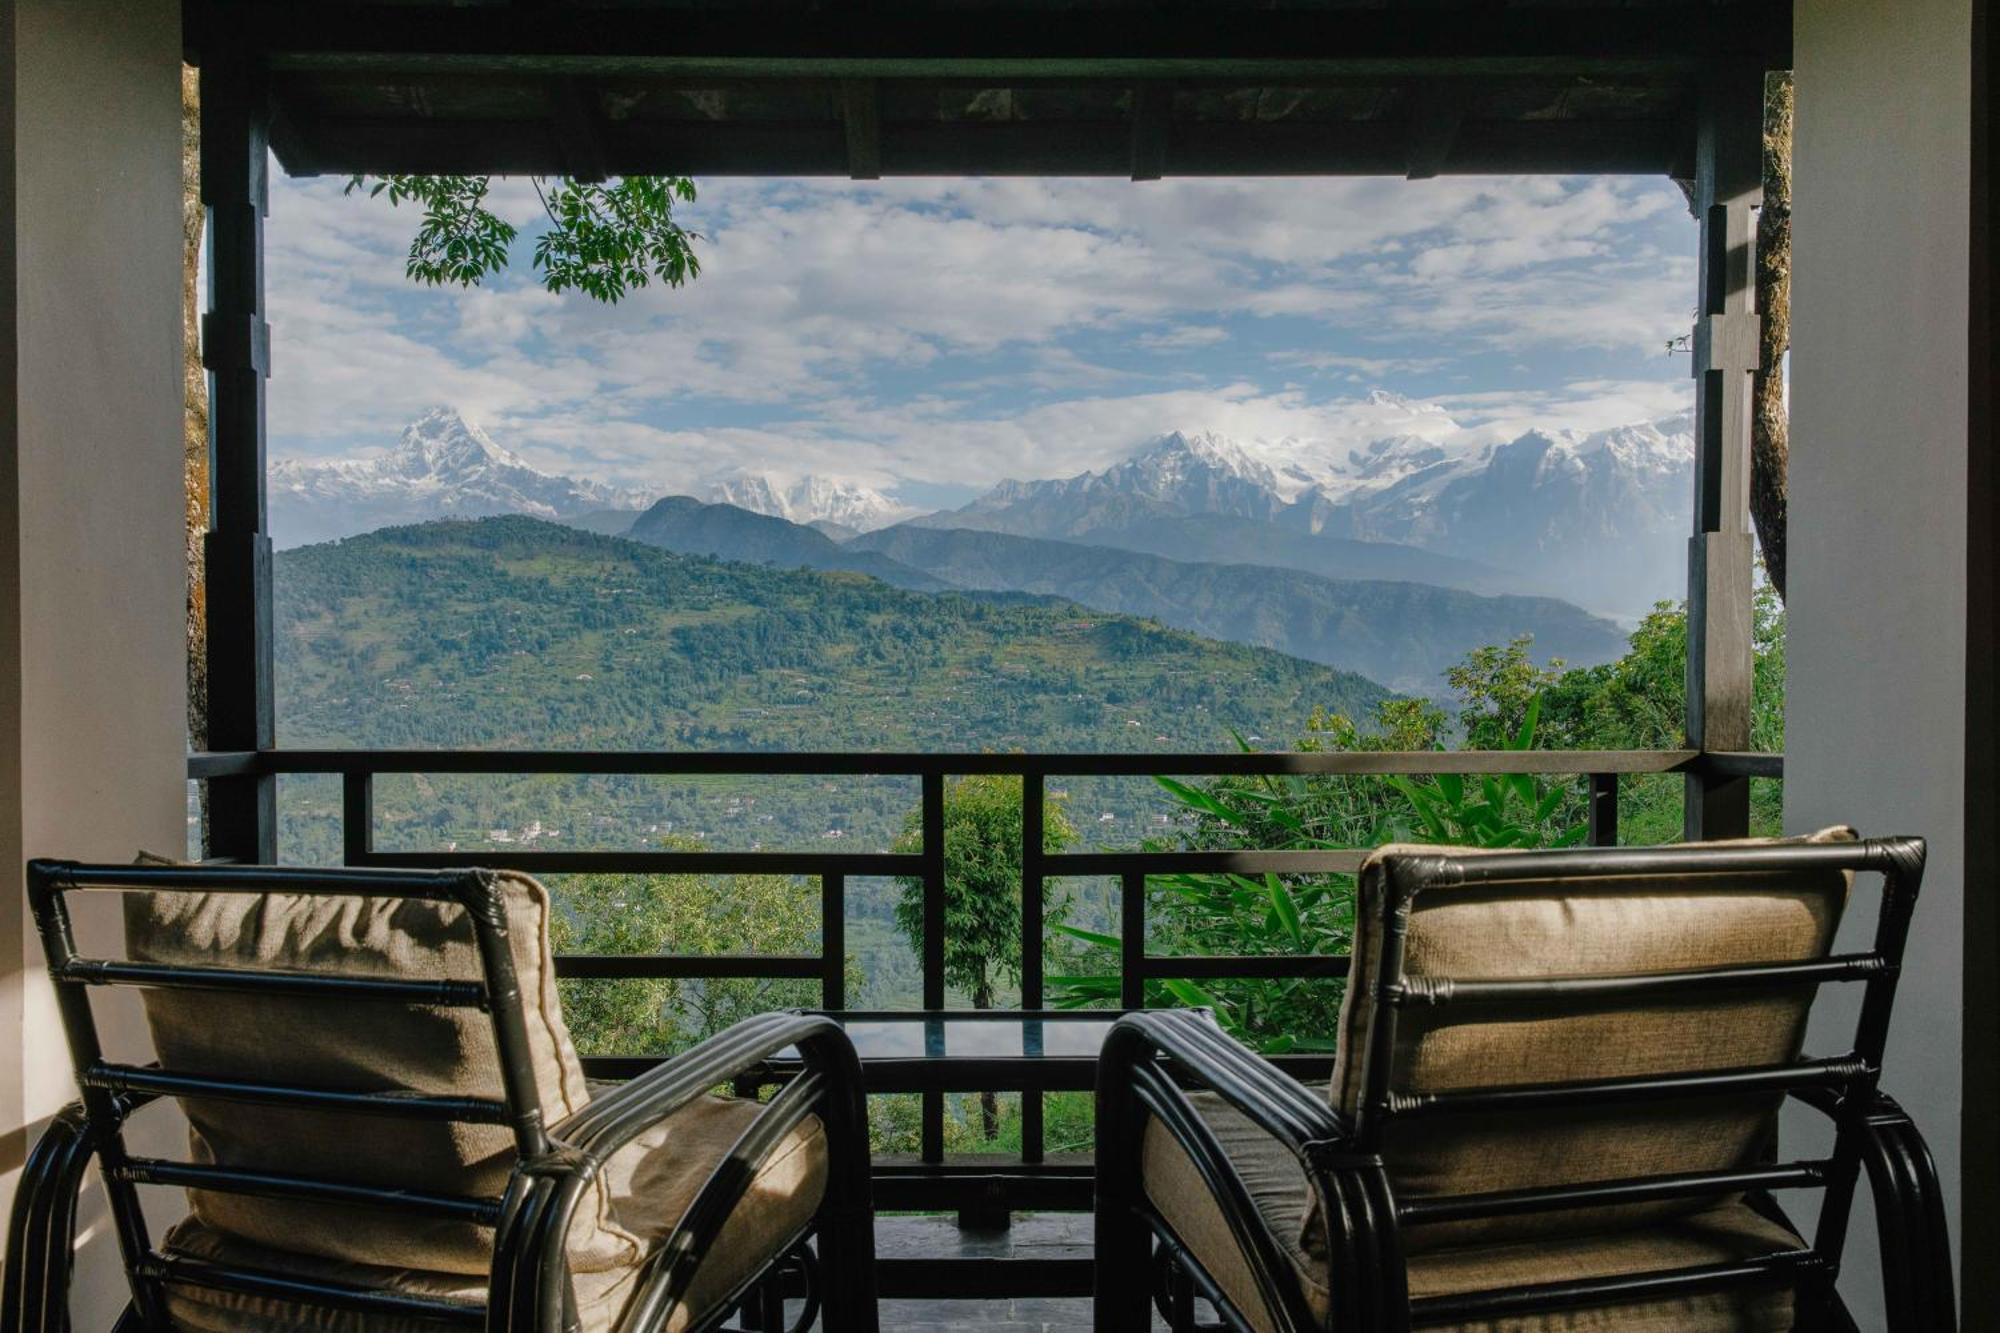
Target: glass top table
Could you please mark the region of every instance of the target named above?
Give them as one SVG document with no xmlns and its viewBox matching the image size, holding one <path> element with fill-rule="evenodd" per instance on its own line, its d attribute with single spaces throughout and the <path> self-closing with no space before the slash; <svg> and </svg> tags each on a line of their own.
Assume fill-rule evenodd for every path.
<svg viewBox="0 0 2000 1333">
<path fill-rule="evenodd" d="M 827 1011 L 801 1010 L 833 1018 L 846 1031 L 855 1046 L 869 1092 L 1087 1090 L 1093 1087 L 1096 1058 L 1103 1041 L 1121 1010 L 1069 1010 Z M 787 1049 L 767 1062 L 774 1073 L 789 1072 L 799 1061 L 796 1051 Z"/>
<path fill-rule="evenodd" d="M 872 1163 L 876 1208 L 893 1211 L 957 1211 L 962 1222 L 1003 1226 L 1009 1211 L 1089 1211 L 1093 1198 L 1093 1167 L 1088 1151 L 1045 1156 L 1043 1093 L 1087 1092 L 1094 1088 L 1097 1059 L 1103 1040 L 1123 1010 L 800 1011 L 831 1018 L 850 1034 L 868 1093 L 922 1094 L 921 1145 L 917 1155 L 876 1152 Z M 945 1155 L 943 1124 L 947 1096 L 974 1092 L 1019 1092 L 1021 1123 L 1018 1159 L 982 1151 Z M 751 1096 L 762 1083 L 788 1080 L 803 1066 L 796 1048 L 780 1051 L 737 1082 L 737 1092 Z M 1040 1264 L 1059 1276 L 1068 1295 L 1089 1293 L 1088 1252 L 1079 1257 L 1005 1261 L 1011 1265 Z"/>
</svg>

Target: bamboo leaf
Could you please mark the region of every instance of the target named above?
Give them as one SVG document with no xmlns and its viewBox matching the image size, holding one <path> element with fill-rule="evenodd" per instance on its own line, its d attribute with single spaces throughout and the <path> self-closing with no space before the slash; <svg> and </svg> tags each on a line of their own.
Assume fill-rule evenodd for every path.
<svg viewBox="0 0 2000 1333">
<path fill-rule="evenodd" d="M 1304 946 L 1304 934 L 1298 908 L 1292 896 L 1275 873 L 1267 873 L 1265 883 L 1275 915 L 1287 938 L 1296 949 Z"/>
<path fill-rule="evenodd" d="M 1068 936 L 1113 950 L 1122 950 L 1122 941 L 1119 936 L 1093 931 L 1065 923 L 1054 923 L 1054 930 Z"/>
</svg>

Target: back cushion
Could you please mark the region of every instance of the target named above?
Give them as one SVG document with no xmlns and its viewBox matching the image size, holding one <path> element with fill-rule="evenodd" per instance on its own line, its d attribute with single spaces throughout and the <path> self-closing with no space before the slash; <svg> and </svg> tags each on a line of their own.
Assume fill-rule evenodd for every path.
<svg viewBox="0 0 2000 1333">
<path fill-rule="evenodd" d="M 1359 1113 L 1369 1062 L 1387 1058 L 1393 1091 L 1417 1093 L 1692 1072 L 1781 1063 L 1798 1058 L 1814 986 L 1647 1001 L 1566 1001 L 1542 1005 L 1405 1007 L 1391 1052 L 1369 1049 L 1373 988 L 1380 979 L 1386 868 L 1397 855 L 1495 856 L 1472 849 L 1383 848 L 1362 869 L 1353 982 L 1343 1003 L 1340 1049 L 1330 1096 L 1347 1116 Z M 1844 906 L 1850 877 L 1840 871 L 1748 876 L 1655 876 L 1426 889 L 1415 897 L 1408 925 L 1404 973 L 1409 978 L 1488 980 L 1647 973 L 1825 957 Z M 1442 1114 L 1389 1123 L 1383 1151 L 1400 1196 L 1464 1194 L 1751 1165 L 1772 1141 L 1779 1095 L 1661 1099 L 1564 1113 Z M 1414 1250 L 1470 1241 L 1631 1224 L 1711 1205 L 1712 1198 L 1412 1227 L 1408 1240 Z M 1815 834 L 1812 840 L 1852 840 L 1851 830 Z"/>
<path fill-rule="evenodd" d="M 503 1086 L 490 1016 L 478 1009 L 429 1007 L 354 998 L 258 997 L 190 991 L 146 990 L 145 1007 L 158 1055 L 168 1070 L 348 1091 L 398 1091 L 500 1098 Z M 458 905 L 406 899 L 192 892 L 125 895 L 128 953 L 136 961 L 413 979 L 478 979 L 482 976 L 472 925 Z M 186 1099 L 194 1161 L 432 1193 L 497 1198 L 517 1157 L 508 1128 Z M 211 1228 L 263 1246 L 368 1264 L 454 1273 L 480 1273 L 490 1268 L 492 1229 L 397 1211 L 190 1191 L 192 1209 Z M 580 1109 L 589 1100 L 584 1075 L 560 1013 L 548 931 L 550 904 L 545 888 L 527 876 L 499 875 L 545 1124 Z M 638 1256 L 638 1240 L 613 1225 L 602 1188 L 594 1202 L 587 1199 L 573 1236 L 572 1264 L 581 1271 L 623 1265 Z"/>
</svg>

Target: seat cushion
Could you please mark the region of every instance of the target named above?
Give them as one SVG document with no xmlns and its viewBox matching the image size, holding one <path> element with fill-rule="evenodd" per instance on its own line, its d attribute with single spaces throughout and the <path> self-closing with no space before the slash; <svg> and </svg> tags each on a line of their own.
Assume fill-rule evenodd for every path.
<svg viewBox="0 0 2000 1333">
<path fill-rule="evenodd" d="M 1353 981 L 1344 1000 L 1331 1100 L 1351 1121 L 1365 1122 L 1362 1092 L 1374 1063 L 1387 1063 L 1389 1088 L 1408 1094 L 1708 1071 L 1783 1063 L 1798 1058 L 1815 986 L 1693 994 L 1666 999 L 1566 1000 L 1558 1004 L 1404 1006 L 1391 1048 L 1374 1049 L 1372 991 L 1389 965 L 1381 950 L 1391 868 L 1399 858 L 1497 856 L 1472 849 L 1398 846 L 1372 855 L 1360 878 Z M 1402 977 L 1443 987 L 1455 981 L 1645 974 L 1723 966 L 1800 961 L 1826 956 L 1845 904 L 1850 878 L 1839 871 L 1693 875 L 1685 871 L 1615 877 L 1550 876 L 1541 880 L 1426 888 L 1408 909 Z M 1579 1109 L 1436 1117 L 1389 1124 L 1380 1143 L 1400 1197 L 1474 1193 L 1678 1172 L 1726 1170 L 1754 1164 L 1773 1139 L 1779 1095 L 1736 1095 Z M 1405 1237 L 1410 1250 L 1632 1224 L 1705 1206 L 1699 1199 L 1460 1222 L 1412 1229 Z M 1794 841 L 1847 841 L 1854 835 L 1842 827 Z"/>
<path fill-rule="evenodd" d="M 503 1088 L 490 1017 L 481 1011 L 340 998 L 250 996 L 181 990 L 146 990 L 145 1010 L 157 1053 L 169 1070 L 360 1092 L 394 1090 L 498 1098 Z M 472 926 L 459 905 L 410 899 L 191 891 L 126 895 L 127 953 L 141 962 L 419 979 L 478 979 L 481 973 Z M 194 1161 L 462 1196 L 498 1197 L 515 1162 L 514 1139 L 505 1126 L 452 1123 L 186 1099 Z M 493 1234 L 471 1223 L 192 1190 L 192 1212 L 208 1229 L 237 1240 L 362 1265 L 468 1274 L 485 1273 Z M 590 1096 L 561 1013 L 548 930 L 551 904 L 544 886 L 525 875 L 498 875 L 524 1011 L 535 1084 L 547 1124 L 583 1108 Z M 578 1261 L 589 1268 L 614 1269 L 634 1262 L 641 1242 L 611 1217 L 607 1195 L 595 1187 L 579 1228 Z"/>
<path fill-rule="evenodd" d="M 1408 1256 L 1409 1288 L 1414 1299 L 1585 1278 L 1628 1274 L 1736 1260 L 1804 1247 L 1799 1237 L 1736 1200 L 1703 1211 L 1657 1219 L 1648 1226 L 1506 1243 L 1486 1242 L 1428 1249 Z M 1309 1188 L 1303 1171 L 1288 1151 L 1212 1093 L 1193 1093 L 1195 1105 L 1217 1138 L 1297 1273 L 1308 1303 L 1321 1322 L 1329 1318 L 1328 1257 L 1316 1234 L 1304 1228 Z M 1460 1333 L 1746 1333 L 1792 1328 L 1792 1293 L 1768 1286 L 1452 1325 Z M 1155 1118 L 1146 1128 L 1141 1165 L 1149 1199 L 1169 1227 L 1260 1333 L 1274 1333 L 1279 1326 L 1258 1295 L 1252 1272 L 1192 1160 Z"/>
<path fill-rule="evenodd" d="M 615 1220 L 642 1242 L 629 1262 L 572 1273 L 578 1313 L 584 1333 L 607 1333 L 635 1292 L 645 1261 L 664 1243 L 708 1177 L 758 1113 L 757 1103 L 709 1096 L 692 1103 L 613 1157 L 604 1172 Z M 772 1153 L 725 1224 L 683 1303 L 665 1325 L 667 1333 L 687 1327 L 761 1270 L 810 1224 L 824 1194 L 828 1165 L 822 1124 L 814 1116 L 801 1123 Z M 478 1275 L 328 1259 L 246 1242 L 194 1215 L 176 1227 L 165 1240 L 166 1250 L 192 1259 L 243 1265 L 405 1294 L 478 1303 L 486 1298 L 485 1272 Z M 323 1333 L 437 1333 L 438 1324 L 404 1316 L 366 1315 L 188 1286 L 169 1288 L 169 1308 L 176 1327 L 194 1333 L 281 1333 L 292 1329 Z"/>
</svg>

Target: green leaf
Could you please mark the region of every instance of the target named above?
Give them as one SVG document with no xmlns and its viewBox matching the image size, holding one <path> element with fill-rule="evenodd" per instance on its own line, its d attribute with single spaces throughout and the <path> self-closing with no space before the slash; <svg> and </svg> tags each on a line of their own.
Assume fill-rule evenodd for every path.
<svg viewBox="0 0 2000 1333">
<path fill-rule="evenodd" d="M 1212 994 L 1192 982 L 1178 978 L 1165 978 L 1160 982 L 1176 1000 L 1189 1007 L 1203 1007 L 1222 1010 L 1227 1007 Z"/>
<path fill-rule="evenodd" d="M 1265 883 L 1276 917 L 1290 943 L 1297 949 L 1304 948 L 1304 933 L 1298 908 L 1292 896 L 1275 873 L 1266 873 Z"/>
<path fill-rule="evenodd" d="M 1053 929 L 1061 934 L 1116 951 L 1122 949 L 1122 941 L 1119 936 L 1093 931 L 1065 923 L 1055 923 Z"/>
<path fill-rule="evenodd" d="M 1240 827 L 1244 822 L 1240 814 L 1203 789 L 1164 775 L 1156 775 L 1155 781 L 1179 802 L 1232 825 Z"/>
<path fill-rule="evenodd" d="M 1516 733 L 1509 748 L 1520 751 L 1533 749 L 1534 742 L 1543 696 L 1538 693 L 1529 703 L 1521 726 Z"/>
</svg>

